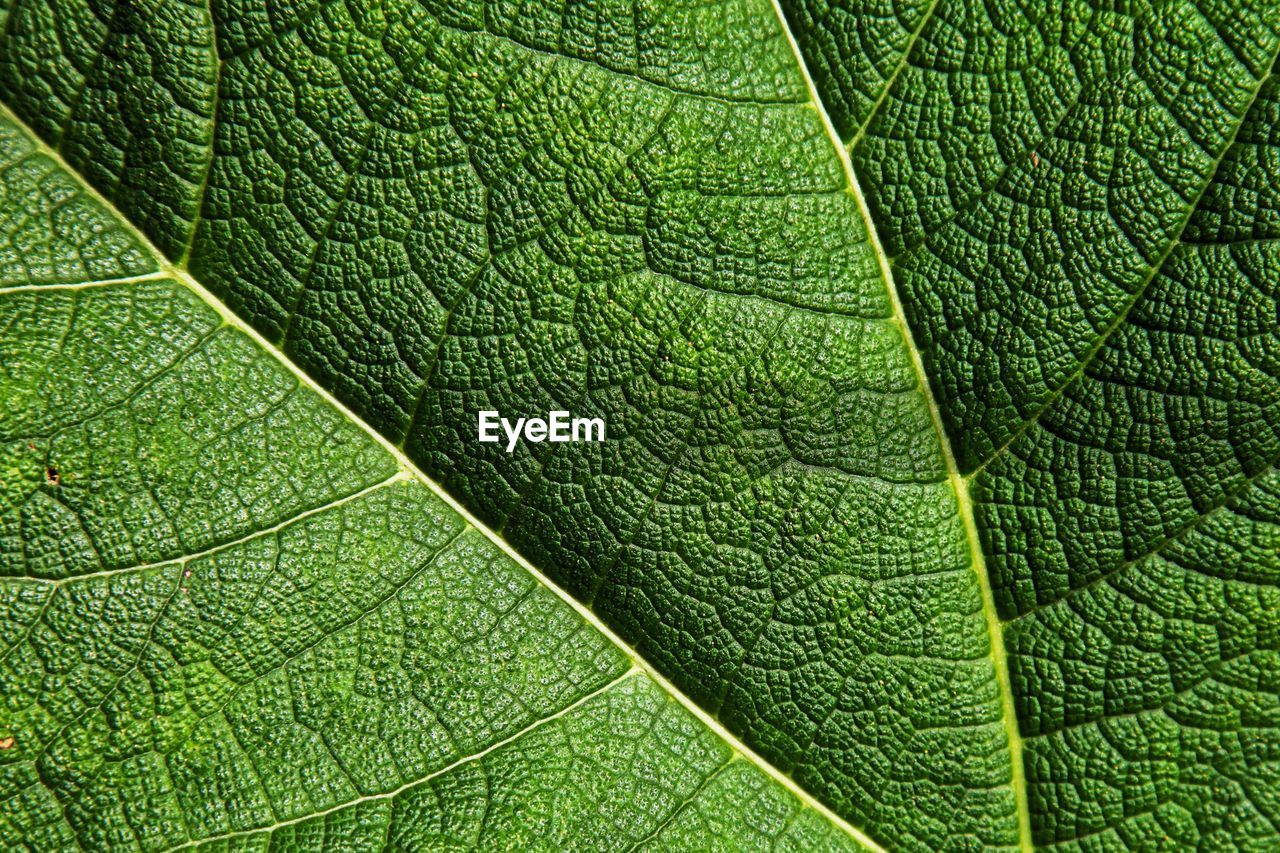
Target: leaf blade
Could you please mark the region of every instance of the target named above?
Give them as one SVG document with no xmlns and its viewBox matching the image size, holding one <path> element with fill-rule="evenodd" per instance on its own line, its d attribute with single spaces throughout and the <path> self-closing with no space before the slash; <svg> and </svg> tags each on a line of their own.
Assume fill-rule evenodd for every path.
<svg viewBox="0 0 1280 853">
<path fill-rule="evenodd" d="M 508 21 L 494 12 L 479 25 L 462 10 L 391 2 L 381 7 L 308 5 L 261 16 L 234 6 L 214 8 L 221 68 L 214 152 L 195 241 L 184 258 L 196 276 L 514 543 L 741 736 L 850 818 L 887 838 L 906 830 L 930 845 L 975 831 L 995 844 L 1014 837 L 1008 776 L 1001 711 L 978 588 L 927 412 L 855 210 L 776 24 L 761 35 L 755 5 L 733 3 L 713 14 L 678 3 L 645 12 L 650 70 L 570 41 L 543 42 L 533 4 Z M 595 460 L 476 453 L 466 414 L 495 394 L 505 407 L 608 407 L 619 446 Z M 721 54 L 704 38 L 691 65 L 686 32 L 714 34 L 735 47 Z M 862 706 L 893 709 L 864 731 L 850 719 Z M 903 766 L 886 786 L 876 766 L 882 750 Z M 672 524 L 698 537 L 668 556 Z M 55 45 L 41 39 L 35 65 L 62 62 Z M 715 516 L 699 524 L 688 501 L 714 500 Z M 779 549 L 762 549 L 758 526 L 784 532 Z M 895 622 L 926 622 L 903 643 Z M 573 512 L 588 505 L 601 514 L 582 526 Z M 921 760 L 940 751 L 969 757 L 942 763 Z M 816 643 L 823 652 L 796 657 L 789 649 Z M 692 598 L 701 624 L 685 627 Z M 474 369 L 497 361 L 505 377 Z M 554 292 L 531 304 L 549 276 Z M 935 540 L 919 555 L 905 543 Z M 936 625 L 962 626 L 945 640 Z M 125 195 L 112 198 L 138 219 Z"/>
<path fill-rule="evenodd" d="M 64 559 L 32 577 L 6 544 L 0 588 L 0 660 L 6 752 L 0 760 L 0 787 L 8 802 L 0 826 L 5 843 L 166 848 L 209 842 L 260 843 L 269 831 L 325 843 L 312 829 L 369 806 L 393 811 L 362 816 L 360 830 L 371 838 L 394 831 L 403 843 L 475 842 L 486 832 L 513 838 L 553 837 L 570 846 L 601 841 L 600 808 L 612 818 L 610 844 L 640 843 L 697 813 L 716 815 L 715 832 L 830 849 L 852 848 L 858 838 L 706 725 L 590 622 L 416 478 L 390 451 L 223 315 L 166 274 L 80 284 L 23 286 L 0 292 L 0 347 L 15 354 L 0 374 L 9 452 L 43 459 L 38 433 L 59 433 L 69 451 L 84 449 L 102 475 L 68 463 L 52 477 L 24 478 L 2 496 L 5 513 L 39 496 L 28 521 L 79 488 L 117 514 L 84 512 L 82 530 L 100 561 L 108 541 L 131 541 L 152 565 L 118 560 L 89 573 Z M 231 522 L 218 527 L 188 460 L 199 460 L 209 478 L 246 473 L 218 441 L 242 426 L 217 405 L 220 391 L 249 419 L 275 413 L 267 478 L 242 480 Z M 321 434 L 372 482 L 346 495 L 306 471 L 340 472 L 310 450 Z M 596 789 L 539 801 L 541 780 L 572 769 L 593 754 Z M 55 405 L 23 388 L 72 389 L 83 375 L 100 394 L 73 407 L 90 415 L 67 427 Z M 147 342 L 171 341 L 146 372 L 113 346 L 131 330 Z M 476 821 L 478 765 L 508 780 L 493 792 L 493 822 Z M 138 544 L 136 537 L 203 517 L 210 525 L 181 541 Z M 743 784 L 730 790 L 706 784 L 730 763 Z M 128 489 L 156 498 L 157 511 L 138 514 L 130 504 Z M 128 419 L 133 429 L 92 427 L 105 413 Z M 41 341 L 59 315 L 67 320 L 52 346 Z M 440 827 L 440 811 L 414 811 L 432 798 L 452 824 Z M 156 497 L 184 490 L 191 502 L 175 504 Z M 625 757 L 604 750 L 626 743 Z"/>
<path fill-rule="evenodd" d="M 1173 9 L 1157 23 L 1154 8 L 1139 8 L 1137 29 L 1159 27 L 1189 42 L 1216 17 L 1240 16 L 1217 45 L 1255 82 L 1235 109 L 1205 117 L 1200 132 L 1217 127 L 1219 145 L 1200 183 L 1188 183 L 1181 208 L 1164 209 L 1178 230 L 1156 254 L 1141 288 L 1114 300 L 1113 314 L 1068 366 L 1059 391 L 1035 392 L 1039 379 L 1018 358 L 1019 341 L 1046 339 L 1055 305 L 1028 307 L 1056 284 L 1038 288 L 985 250 L 1007 239 L 1035 242 L 1034 216 L 1016 214 L 1052 195 L 1065 170 L 1060 148 L 1024 147 L 993 187 L 1011 212 L 1008 221 L 964 234 L 970 273 L 989 280 L 951 291 L 937 264 L 916 263 L 936 246 L 958 245 L 948 217 L 975 223 L 964 204 L 937 200 L 942 224 L 924 228 L 887 202 L 877 211 L 876 222 L 897 244 L 893 268 L 909 282 L 903 297 L 942 396 L 953 395 L 955 377 L 970 365 L 965 394 L 946 401 L 951 432 L 968 456 L 968 484 L 1004 633 L 1023 738 L 1035 840 L 1042 844 L 1264 844 L 1275 836 L 1272 784 L 1251 738 L 1275 725 L 1266 709 L 1274 704 L 1274 620 L 1266 603 L 1276 561 L 1264 544 L 1273 538 L 1268 484 L 1276 456 L 1275 387 L 1280 370 L 1269 355 L 1277 336 L 1271 287 L 1279 265 L 1266 252 L 1272 197 L 1258 168 L 1275 157 L 1275 9 L 1222 6 L 1210 8 L 1195 26 L 1179 28 L 1190 7 Z M 926 158 L 877 162 L 884 145 L 909 144 L 886 130 L 912 114 L 899 106 L 913 98 L 946 98 L 947 88 L 916 83 L 891 97 L 869 136 L 853 145 L 858 170 L 929 169 Z M 942 19 L 912 57 L 917 73 L 960 81 L 959 53 L 946 56 L 947 26 L 974 39 L 987 21 L 958 17 L 958 4 L 939 4 Z M 959 122 L 944 111 L 929 118 L 968 147 L 989 127 L 994 138 L 1034 113 L 1035 105 L 997 116 L 995 104 L 976 99 L 968 107 L 974 116 L 990 110 L 989 121 Z M 1018 381 L 1028 406 L 1020 423 L 991 431 L 1000 418 L 962 402 L 993 393 L 972 352 L 987 347 L 987 368 L 1004 373 L 989 402 L 998 408 Z M 1024 318 L 1019 335 L 988 335 L 973 327 L 969 302 L 985 300 L 997 312 Z M 1056 285 L 1085 288 L 1101 253 L 1084 249 Z M 1014 44 L 1038 8 L 1001 24 Z M 1059 240 L 1069 261 L 1074 222 L 1044 232 Z M 1179 60 L 1211 64 L 1225 55 L 1210 48 Z M 1125 78 L 1097 65 L 1104 84 L 1123 91 Z M 1194 87 L 1179 108 L 1184 115 L 1204 108 Z M 1218 638 L 1207 636 L 1194 619 L 1222 620 Z M 1106 44 L 1086 40 L 1066 49 L 1077 57 Z M 1215 779 L 1212 795 L 1198 787 L 1203 777 Z M 873 182 L 874 191 L 892 197 L 893 187 Z M 916 232 L 914 246 L 893 235 Z"/>
</svg>

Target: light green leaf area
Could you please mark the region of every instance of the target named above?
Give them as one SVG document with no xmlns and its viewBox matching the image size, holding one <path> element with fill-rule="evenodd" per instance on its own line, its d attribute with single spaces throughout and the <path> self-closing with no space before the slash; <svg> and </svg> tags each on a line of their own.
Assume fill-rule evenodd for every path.
<svg viewBox="0 0 1280 853">
<path fill-rule="evenodd" d="M 986 0 L 660 0 L 640 3 L 453 0 L 9 0 L 0 34 L 0 99 L 20 119 L 0 126 L 0 665 L 1 842 L 156 849 L 219 837 L 234 845 L 551 848 L 806 848 L 874 840 L 891 848 L 1270 849 L 1280 842 L 1280 5 L 1272 0 L 990 2 Z M 519 417 L 559 409 L 608 422 L 603 444 L 478 444 L 475 415 L 484 408 Z"/>
<path fill-rule="evenodd" d="M 704 725 L 599 630 L 431 491 L 373 438 L 179 281 L 160 271 L 116 282 L 68 283 L 111 259 L 148 264 L 136 241 L 8 122 L 0 129 L 9 158 L 1 180 L 28 215 L 12 239 L 33 268 L 30 282 L 0 292 L 0 734 L 10 740 L 0 755 L 0 847 L 161 849 L 208 844 L 237 849 L 312 847 L 440 849 L 465 847 L 805 849 L 853 847 L 853 839 Z M 43 203 L 56 196 L 66 212 Z"/>
</svg>

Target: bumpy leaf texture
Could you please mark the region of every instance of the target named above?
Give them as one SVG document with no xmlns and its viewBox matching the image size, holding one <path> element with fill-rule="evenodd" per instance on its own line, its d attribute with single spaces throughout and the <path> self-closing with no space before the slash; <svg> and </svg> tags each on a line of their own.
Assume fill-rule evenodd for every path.
<svg viewBox="0 0 1280 853">
<path fill-rule="evenodd" d="M 5 847 L 43 850 L 207 846 L 262 848 L 594 847 L 684 847 L 841 849 L 854 841 L 693 716 L 609 639 L 400 465 L 391 453 L 164 268 L 15 126 L 1 123 L 0 166 L 10 217 L 0 310 L 3 584 L 0 649 L 5 754 L 0 769 L 0 837 Z"/>
<path fill-rule="evenodd" d="M 210 840 L 319 847 L 347 837 L 384 845 L 808 847 L 873 839 L 892 848 L 1270 846 L 1280 842 L 1280 81 L 1280 4 L 1205 0 L 1133 4 L 748 0 L 505 4 L 451 0 L 116 0 L 9 0 L 0 46 L 0 99 L 106 199 L 99 204 L 15 123 L 3 128 L 0 329 L 2 678 L 0 836 L 7 843 L 158 848 Z M 310 389 L 263 347 L 276 346 L 670 680 L 678 697 L 446 504 L 347 414 Z M 474 441 L 477 410 L 605 417 L 606 443 L 504 447 Z M 268 341 L 229 326 L 197 281 Z M 684 708 L 685 696 L 718 722 L 709 727 Z"/>
</svg>

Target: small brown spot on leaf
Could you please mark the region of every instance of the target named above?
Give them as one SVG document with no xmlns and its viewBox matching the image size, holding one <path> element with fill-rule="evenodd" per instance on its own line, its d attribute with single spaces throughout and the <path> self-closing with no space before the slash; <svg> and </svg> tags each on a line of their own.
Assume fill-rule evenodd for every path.
<svg viewBox="0 0 1280 853">
<path fill-rule="evenodd" d="M 46 476 L 49 483 L 54 486 L 58 486 L 61 481 L 61 476 L 57 468 L 51 466 L 46 468 Z"/>
<path fill-rule="evenodd" d="M 8 736 L 0 739 L 0 750 L 7 750 L 11 748 L 15 745 L 15 738 L 12 736 Z"/>
</svg>

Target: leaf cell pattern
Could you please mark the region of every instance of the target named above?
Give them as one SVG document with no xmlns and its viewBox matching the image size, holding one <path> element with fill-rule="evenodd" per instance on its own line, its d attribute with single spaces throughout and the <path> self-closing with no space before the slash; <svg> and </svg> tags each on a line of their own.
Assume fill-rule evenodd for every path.
<svg viewBox="0 0 1280 853">
<path fill-rule="evenodd" d="M 755 2 L 613 4 L 215 0 L 209 4 L 10 0 L 0 47 L 0 97 L 156 245 L 575 597 L 724 726 L 848 821 L 894 847 L 932 849 L 1026 843 L 1082 848 L 1265 847 L 1276 838 L 1278 428 L 1277 336 L 1280 7 L 1271 2 L 1054 3 L 860 0 Z M 50 365 L 8 379 L 2 571 L 14 577 L 14 636 L 40 624 L 60 591 L 149 578 L 153 587 L 92 610 L 138 622 L 110 646 L 142 703 L 179 626 L 201 624 L 175 591 L 177 567 L 281 538 L 406 491 L 431 504 L 337 409 L 327 409 L 158 271 L 164 268 L 16 129 L 0 132 L 0 278 L 9 353 Z M 620 721 L 611 757 L 598 720 L 686 719 L 658 685 L 599 654 L 555 699 L 462 748 L 370 782 L 329 754 L 346 781 L 257 779 L 252 808 L 185 835 L 234 843 L 321 846 L 341 831 L 386 844 L 397 838 L 533 839 L 534 816 L 564 813 L 562 843 L 605 817 L 626 843 L 813 846 L 848 839 L 705 731 L 674 763 L 645 764 L 657 747 Z M 528 413 L 560 408 L 609 419 L 604 445 L 522 446 L 513 454 L 473 442 L 476 410 Z M 37 285 L 142 277 L 89 299 Z M 101 808 L 92 801 L 39 826 L 85 833 Z M 663 764 L 660 787 L 613 800 L 637 768 Z M 79 802 L 90 782 L 58 778 L 43 804 Z M 82 762 L 105 747 L 56 733 L 49 743 Z M 601 761 L 590 790 L 540 784 Z M 413 531 L 391 535 L 367 518 L 391 551 L 415 553 Z M 402 681 L 420 689 L 439 673 L 417 659 Z M 269 747 L 233 727 L 244 761 Z M 163 825 L 123 814 L 104 832 Z M 324 647 L 353 627 L 324 623 Z M 53 381 L 85 368 L 94 382 Z"/>
</svg>

